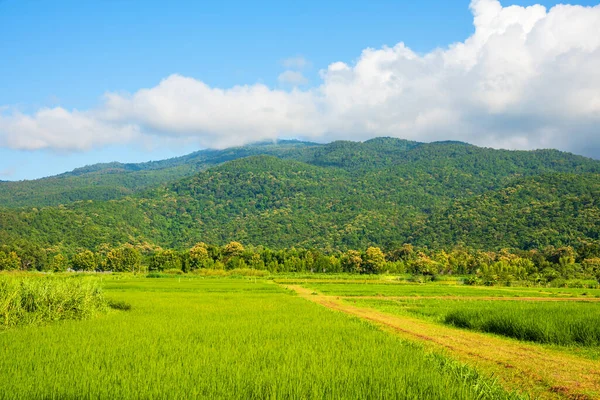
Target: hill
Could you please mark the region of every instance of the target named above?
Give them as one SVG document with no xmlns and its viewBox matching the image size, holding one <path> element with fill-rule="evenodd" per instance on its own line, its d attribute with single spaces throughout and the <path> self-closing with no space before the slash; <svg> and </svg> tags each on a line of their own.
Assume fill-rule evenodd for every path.
<svg viewBox="0 0 600 400">
<path fill-rule="evenodd" d="M 88 179 L 98 173 L 106 183 L 107 177 L 116 176 L 124 183 L 130 174 L 160 172 L 152 187 L 138 186 L 133 194 L 119 199 L 78 201 L 58 206 L 39 206 L 35 208 L 3 208 L 0 212 L 0 243 L 34 243 L 37 247 L 65 249 L 68 253 L 80 247 L 94 249 L 105 244 L 134 243 L 186 249 L 199 241 L 221 244 L 234 240 L 277 248 L 294 246 L 330 249 L 364 248 L 369 245 L 392 247 L 407 243 L 439 247 L 451 246 L 461 243 L 481 249 L 512 247 L 527 249 L 533 247 L 575 245 L 583 240 L 599 240 L 600 162 L 555 150 L 513 151 L 486 149 L 458 142 L 419 143 L 387 138 L 379 138 L 362 143 L 342 142 L 320 145 L 295 142 L 197 153 L 182 158 L 141 166 L 101 165 L 71 172 L 66 179 Z M 162 183 L 155 183 L 167 178 L 169 168 L 204 169 L 194 174 Z M 276 155 L 243 155 L 256 152 L 272 153 Z M 53 189 L 62 196 L 58 183 Z M 126 171 L 108 173 L 118 169 Z"/>
<path fill-rule="evenodd" d="M 291 157 L 302 149 L 318 145 L 313 143 L 296 141 L 281 141 L 277 143 L 261 143 L 253 145 L 222 150 L 203 150 L 184 156 L 166 160 L 132 164 L 115 162 L 90 165 L 56 176 L 34 180 L 12 182 L 0 181 L 0 207 L 35 207 L 65 204 L 83 200 L 111 200 L 133 195 L 149 188 L 195 174 L 210 167 L 232 160 L 259 154 L 271 154 L 281 157 Z"/>
</svg>

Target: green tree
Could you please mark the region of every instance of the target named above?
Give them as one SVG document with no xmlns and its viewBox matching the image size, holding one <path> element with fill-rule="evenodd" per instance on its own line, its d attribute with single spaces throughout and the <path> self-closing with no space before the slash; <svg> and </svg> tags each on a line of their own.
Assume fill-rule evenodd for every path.
<svg viewBox="0 0 600 400">
<path fill-rule="evenodd" d="M 133 247 L 125 246 L 109 251 L 106 257 L 106 264 L 108 269 L 115 272 L 134 272 L 139 271 L 141 263 L 141 255 L 139 251 Z"/>
<path fill-rule="evenodd" d="M 353 273 L 358 273 L 362 272 L 363 261 L 360 252 L 353 250 L 349 250 L 343 255 L 341 260 L 341 264 L 343 271 Z"/>
<path fill-rule="evenodd" d="M 171 269 L 182 269 L 182 262 L 181 258 L 177 252 L 173 250 L 164 250 L 158 252 L 152 256 L 149 268 L 153 271 L 161 271 Z"/>
<path fill-rule="evenodd" d="M 8 271 L 20 269 L 21 265 L 21 261 L 17 254 L 13 251 L 6 253 L 4 251 L 0 251 L 0 270 L 4 270 Z"/>
<path fill-rule="evenodd" d="M 98 266 L 97 258 L 95 254 L 89 250 L 85 250 L 78 253 L 73 256 L 71 260 L 71 264 L 73 269 L 77 271 L 94 271 Z"/>
<path fill-rule="evenodd" d="M 209 260 L 211 260 L 208 251 L 208 247 L 204 242 L 200 242 L 190 249 L 189 255 L 190 261 L 190 268 L 193 270 L 201 268 L 205 268 L 209 267 Z"/>
<path fill-rule="evenodd" d="M 244 247 L 241 243 L 233 241 L 225 245 L 224 249 L 223 254 L 224 252 L 225 257 L 238 257 L 242 255 L 244 251 Z"/>
<path fill-rule="evenodd" d="M 596 257 L 592 258 L 588 258 L 583 260 L 582 264 L 588 275 L 594 277 L 599 283 L 600 281 L 600 258 Z"/>
<path fill-rule="evenodd" d="M 68 260 L 65 256 L 61 254 L 56 254 L 51 260 L 50 265 L 49 267 L 51 271 L 58 272 L 63 272 L 67 270 L 68 266 Z"/>
<path fill-rule="evenodd" d="M 385 257 L 383 251 L 378 247 L 369 247 L 365 253 L 364 258 L 364 272 L 369 273 L 380 273 L 383 269 L 385 265 Z"/>
</svg>

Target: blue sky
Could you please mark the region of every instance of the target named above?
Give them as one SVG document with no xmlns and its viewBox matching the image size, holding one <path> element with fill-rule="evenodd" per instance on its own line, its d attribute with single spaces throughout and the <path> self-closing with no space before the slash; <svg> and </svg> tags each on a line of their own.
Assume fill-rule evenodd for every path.
<svg viewBox="0 0 600 400">
<path fill-rule="evenodd" d="M 289 69 L 301 74 L 303 80 L 298 89 L 306 91 L 323 84 L 322 70 L 338 60 L 352 66 L 359 60 L 364 49 L 379 49 L 402 42 L 416 54 L 425 55 L 437 48 L 446 48 L 452 43 L 465 41 L 475 30 L 468 1 L 310 1 L 298 2 L 260 1 L 254 2 L 230 1 L 214 2 L 133 0 L 73 1 L 0 0 L 0 106 L 11 110 L 2 113 L 33 115 L 38 109 L 59 107 L 69 110 L 93 110 L 102 106 L 104 93 L 134 93 L 144 88 L 153 88 L 173 73 L 200 81 L 212 88 L 228 88 L 238 85 L 264 84 L 270 89 L 290 92 L 295 89 L 278 76 Z M 139 145 L 135 140 L 74 148 L 46 145 L 40 147 L 0 143 L 0 180 L 30 179 L 62 172 L 83 165 L 103 161 L 141 161 L 185 154 L 212 143 L 206 140 L 195 142 L 186 130 L 186 140 L 161 142 L 157 145 Z M 549 8 L 558 3 L 550 1 L 504 1 L 501 6 L 541 4 Z M 313 134 L 310 138 L 323 141 L 345 137 Z M 286 63 L 291 57 L 305 60 L 305 66 Z M 578 0 L 578 5 L 593 6 L 599 2 Z M 141 129 L 154 132 L 156 128 L 140 123 Z M 347 138 L 364 138 L 348 130 Z M 280 136 L 302 136 L 284 130 Z M 423 140 L 438 137 L 424 135 Z"/>
</svg>

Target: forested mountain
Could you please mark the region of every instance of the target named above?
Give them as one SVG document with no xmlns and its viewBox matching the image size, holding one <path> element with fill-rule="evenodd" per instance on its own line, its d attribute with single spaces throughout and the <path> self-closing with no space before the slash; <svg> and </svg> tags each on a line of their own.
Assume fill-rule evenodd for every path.
<svg viewBox="0 0 600 400">
<path fill-rule="evenodd" d="M 379 138 L 363 142 L 336 142 L 325 145 L 297 142 L 258 145 L 227 150 L 197 152 L 183 158 L 144 164 L 107 164 L 88 167 L 46 180 L 13 183 L 20 191 L 29 184 L 30 195 L 10 201 L 18 190 L 1 185 L 0 243 L 16 246 L 34 244 L 40 248 L 72 252 L 79 248 L 97 249 L 105 244 L 112 246 L 128 243 L 151 247 L 188 248 L 199 241 L 222 244 L 235 240 L 250 244 L 274 247 L 315 247 L 326 250 L 356 248 L 374 245 L 389 248 L 407 243 L 438 248 L 462 244 L 479 249 L 520 248 L 524 249 L 577 244 L 583 240 L 600 240 L 600 161 L 552 150 L 526 152 L 487 149 L 456 142 L 419 143 L 387 138 Z M 95 197 L 70 203 L 66 200 L 73 194 L 103 193 L 99 200 Z M 8 208 L 21 202 L 29 204 L 42 198 L 35 208 Z M 65 204 L 46 206 L 58 199 Z M 105 188 L 113 188 L 116 194 L 112 196 Z M 98 182 L 99 193 L 91 182 Z"/>
<path fill-rule="evenodd" d="M 325 145 L 291 140 L 274 143 L 264 143 L 221 150 L 203 150 L 181 157 L 165 160 L 134 164 L 111 163 L 91 165 L 52 177 L 30 181 L 0 182 L 0 207 L 35 207 L 65 204 L 80 200 L 110 200 L 135 195 L 148 189 L 184 178 L 225 162 L 256 155 L 270 155 L 283 159 L 290 159 L 321 167 L 338 167 L 356 175 L 389 169 L 386 175 L 406 175 L 408 180 L 429 174 L 433 179 L 450 178 L 452 171 L 457 171 L 462 178 L 472 177 L 475 193 L 495 187 L 505 182 L 504 178 L 521 175 L 533 175 L 545 172 L 599 172 L 598 162 L 583 157 L 551 150 L 524 152 L 485 149 L 458 142 L 421 143 L 391 138 L 377 138 L 363 142 L 338 141 Z"/>
<path fill-rule="evenodd" d="M 259 154 L 271 154 L 280 157 L 294 157 L 299 151 L 317 144 L 290 140 L 273 143 L 261 143 L 253 145 L 222 150 L 203 150 L 184 156 L 166 160 L 132 164 L 126 164 L 115 162 L 87 166 L 56 176 L 35 180 L 12 182 L 0 181 L 0 207 L 16 207 L 25 206 L 34 207 L 65 204 L 80 200 L 109 200 L 122 198 L 161 184 L 194 174 L 215 165 L 236 159 Z"/>
</svg>

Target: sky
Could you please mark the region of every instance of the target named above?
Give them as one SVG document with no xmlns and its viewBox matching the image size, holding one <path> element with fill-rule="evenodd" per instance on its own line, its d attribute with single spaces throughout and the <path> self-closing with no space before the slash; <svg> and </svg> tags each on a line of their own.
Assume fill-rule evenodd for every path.
<svg viewBox="0 0 600 400">
<path fill-rule="evenodd" d="M 98 162 L 137 162 L 167 158 L 206 148 L 221 148 L 280 138 L 296 138 L 320 142 L 339 140 L 364 140 L 383 135 L 421 141 L 460 140 L 486 147 L 517 149 L 555 148 L 600 159 L 600 7 L 597 1 L 580 1 L 570 6 L 551 1 L 498 0 L 348 1 L 222 1 L 218 2 L 131 0 L 72 1 L 68 0 L 0 0 L 0 180 L 36 179 Z"/>
</svg>

